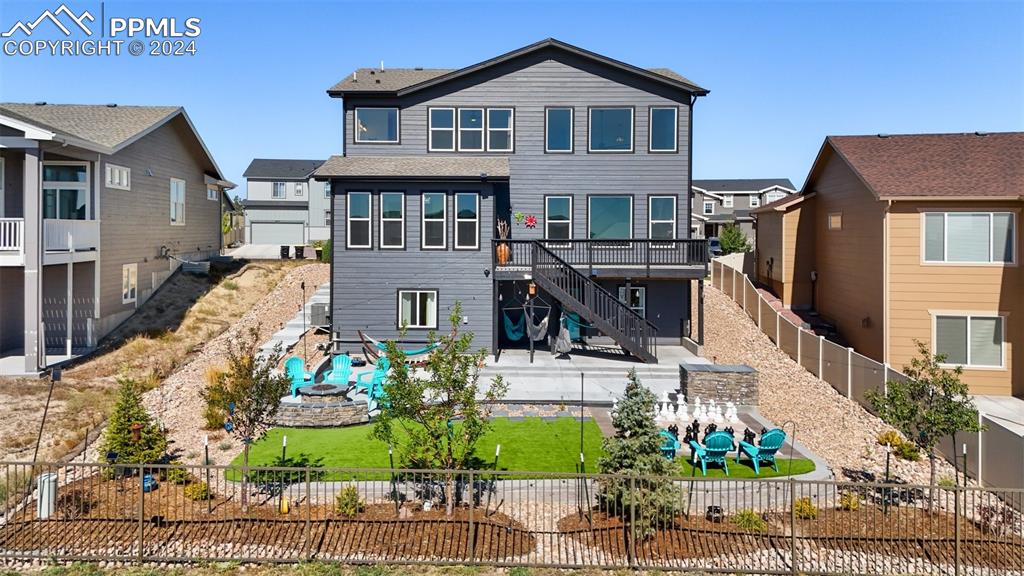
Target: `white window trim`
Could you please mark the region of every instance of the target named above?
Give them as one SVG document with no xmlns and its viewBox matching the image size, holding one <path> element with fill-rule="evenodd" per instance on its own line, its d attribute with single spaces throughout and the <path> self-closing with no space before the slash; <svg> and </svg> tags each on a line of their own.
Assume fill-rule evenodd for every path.
<svg viewBox="0 0 1024 576">
<path fill-rule="evenodd" d="M 330 227 L 332 224 L 332 212 L 330 208 L 326 208 L 328 209 L 324 209 L 324 225 Z"/>
<path fill-rule="evenodd" d="M 760 195 L 754 194 L 749 196 L 748 204 L 750 208 L 755 208 L 761 206 L 761 200 Z"/>
<path fill-rule="evenodd" d="M 967 318 L 967 331 L 966 335 L 967 341 L 967 363 L 963 364 L 939 363 L 941 367 L 952 368 L 959 366 L 971 370 L 1006 370 L 1006 360 L 1007 328 L 1006 323 L 1007 313 L 997 312 L 947 311 L 941 310 L 928 310 L 931 317 L 931 351 L 934 355 L 937 350 L 937 318 L 946 317 Z M 998 318 L 1002 340 L 1000 344 L 1000 365 L 976 365 L 970 364 L 971 349 L 970 344 L 971 318 Z"/>
<path fill-rule="evenodd" d="M 378 144 L 396 144 L 400 143 L 401 135 L 400 124 L 401 126 L 401 113 L 399 107 L 355 107 L 353 114 L 353 134 L 355 143 Z M 359 121 L 358 116 L 360 110 L 367 110 L 365 109 L 380 110 L 394 110 L 396 113 L 396 140 L 363 140 L 359 138 L 359 129 L 358 131 Z"/>
<path fill-rule="evenodd" d="M 346 193 L 346 249 L 355 248 L 359 249 L 372 248 L 372 194 L 367 191 L 352 191 Z M 352 241 L 352 222 L 366 222 L 370 225 L 371 229 L 367 235 L 367 243 L 364 245 L 355 245 Z M 361 217 L 357 218 L 352 217 L 351 202 L 353 195 L 366 195 L 368 200 L 368 214 L 366 218 Z"/>
<path fill-rule="evenodd" d="M 570 194 L 563 195 L 553 195 L 545 197 L 544 202 L 544 216 L 545 224 L 544 235 L 545 239 L 550 239 L 550 231 L 548 227 L 550 223 L 548 204 L 549 199 L 556 199 L 567 198 L 569 201 L 569 219 L 567 222 L 569 226 L 569 235 L 568 240 L 572 240 L 574 236 L 573 232 L 574 224 L 574 196 Z M 553 241 L 557 242 L 560 240 L 555 240 Z"/>
<path fill-rule="evenodd" d="M 130 191 L 131 187 L 131 168 L 109 163 L 105 164 L 105 183 L 107 188 Z M 115 182 L 112 178 L 112 176 L 116 171 L 121 171 L 125 176 L 125 183 L 123 184 Z"/>
<path fill-rule="evenodd" d="M 510 152 L 514 151 L 515 108 L 503 108 L 499 107 L 497 108 L 488 108 L 485 113 L 487 119 L 486 124 L 485 145 L 488 151 L 495 152 Z M 509 112 L 509 128 L 491 128 L 490 115 L 492 111 L 505 111 Z M 490 136 L 491 132 L 509 132 L 509 148 L 492 148 L 490 145 Z"/>
<path fill-rule="evenodd" d="M 169 179 L 169 192 L 171 196 L 170 200 L 171 208 L 169 216 L 170 225 L 175 226 L 186 226 L 187 185 L 186 181 L 183 179 L 173 177 Z M 175 203 L 173 195 L 175 182 L 180 182 L 182 190 L 180 218 L 174 220 L 174 212 L 173 207 Z"/>
<path fill-rule="evenodd" d="M 672 240 L 677 239 L 677 214 L 678 208 L 677 201 L 677 197 L 672 195 L 652 195 L 648 197 L 648 239 L 654 239 L 652 232 L 654 223 L 662 223 L 671 222 L 672 226 Z M 652 207 L 654 199 L 671 199 L 673 204 L 672 220 L 654 220 L 652 216 Z"/>
<path fill-rule="evenodd" d="M 434 310 L 434 321 L 432 325 L 422 325 L 406 324 L 405 327 L 411 329 L 437 329 L 438 325 L 438 318 L 440 309 L 438 289 L 410 289 L 408 290 L 398 290 L 396 304 L 397 308 L 396 313 L 396 319 L 399 327 L 402 327 L 401 308 L 403 294 L 416 294 L 416 304 L 412 309 L 418 309 L 419 299 L 421 294 L 433 294 Z"/>
<path fill-rule="evenodd" d="M 642 312 L 637 311 L 637 309 L 629 305 L 629 295 L 626 290 L 627 286 L 621 284 L 618 288 L 619 301 L 624 304 L 632 310 L 636 312 L 646 319 L 646 286 L 639 286 L 633 285 L 629 286 L 629 290 L 638 290 L 641 295 L 641 303 L 643 304 L 640 308 Z"/>
<path fill-rule="evenodd" d="M 734 194 L 723 194 L 722 204 L 724 208 L 734 208 Z"/>
<path fill-rule="evenodd" d="M 219 196 L 217 187 L 208 184 L 207 189 L 207 199 L 213 201 L 217 201 Z"/>
<path fill-rule="evenodd" d="M 920 214 L 920 264 L 930 266 L 978 266 L 1001 267 L 1017 267 L 1018 260 L 1019 244 L 1018 239 L 1019 235 L 1018 212 L 1012 209 L 995 209 L 990 211 L 964 210 L 922 210 Z M 964 214 L 989 215 L 989 261 L 947 261 L 948 251 L 948 214 Z M 994 214 L 1007 214 L 1011 216 L 1013 254 L 1010 262 L 994 261 L 995 242 L 993 237 L 995 230 L 993 224 Z M 926 260 L 926 218 L 928 214 L 943 214 L 943 260 Z"/>
<path fill-rule="evenodd" d="M 437 191 L 423 191 L 421 195 L 421 249 L 432 250 L 447 250 L 447 238 L 448 234 L 447 223 L 448 195 L 447 192 Z M 428 194 L 440 194 L 444 199 L 443 205 L 444 211 L 442 218 L 438 219 L 427 219 L 425 211 L 426 198 Z M 426 245 L 426 222 L 437 222 L 439 221 L 443 223 L 442 243 L 440 246 Z"/>
<path fill-rule="evenodd" d="M 658 153 L 674 153 L 678 152 L 679 112 L 677 107 L 667 106 L 652 106 L 649 109 L 648 133 L 649 131 L 648 148 L 649 152 Z M 653 114 L 655 110 L 672 110 L 674 114 L 673 147 L 670 149 L 653 149 Z"/>
<path fill-rule="evenodd" d="M 405 194 L 402 192 L 390 192 L 380 192 L 380 207 L 379 212 L 380 218 L 379 245 L 381 249 L 404 249 L 406 232 L 405 219 L 406 208 L 405 203 Z M 395 222 L 401 222 L 401 241 L 399 245 L 386 245 L 384 239 L 384 222 Z M 385 218 L 383 206 L 385 196 L 390 196 L 395 194 L 401 198 L 401 218 Z"/>
<path fill-rule="evenodd" d="M 273 199 L 283 199 L 287 197 L 287 184 L 284 182 L 272 182 L 271 197 Z M 277 195 L 278 184 L 280 185 L 282 192 L 280 196 Z"/>
<path fill-rule="evenodd" d="M 630 153 L 634 152 L 635 146 L 635 109 L 631 106 L 598 106 L 589 108 L 588 113 L 588 129 L 587 146 L 588 152 L 600 154 L 605 153 Z M 596 150 L 592 148 L 592 130 L 593 124 L 592 115 L 595 110 L 619 110 L 622 109 L 629 110 L 630 114 L 630 141 L 628 149 L 616 150 Z"/>
<path fill-rule="evenodd" d="M 138 272 L 136 263 L 122 265 L 122 304 L 137 303 L 138 295 Z M 125 286 L 126 274 L 128 282 L 128 295 L 126 295 Z"/>
<path fill-rule="evenodd" d="M 475 152 L 482 152 L 486 150 L 486 126 L 487 110 L 484 108 L 468 107 L 466 108 L 459 108 L 456 113 L 457 141 L 458 151 Z M 461 123 L 461 112 L 464 111 L 480 111 L 482 124 L 480 128 L 462 128 Z M 476 132 L 480 132 L 481 136 L 481 148 L 464 148 L 462 144 L 462 134 L 463 130 Z"/>
<path fill-rule="evenodd" d="M 480 195 L 475 192 L 456 192 L 454 200 L 455 219 L 454 238 L 454 248 L 457 250 L 478 250 L 480 247 Z M 475 204 L 475 210 L 476 218 L 470 219 L 460 218 L 458 212 L 458 200 L 460 196 L 473 196 Z M 474 245 L 459 245 L 458 224 L 469 222 L 474 222 Z"/>
<path fill-rule="evenodd" d="M 328 180 L 329 181 L 325 181 L 324 192 L 324 198 L 330 198 L 332 197 L 331 190 L 331 182 Z"/>
<path fill-rule="evenodd" d="M 458 113 L 457 109 L 453 107 L 432 107 L 428 109 L 428 151 L 435 152 L 451 152 L 456 151 L 457 133 L 458 121 L 457 117 Z M 441 111 L 446 110 L 451 111 L 452 115 L 452 128 L 434 128 L 432 122 L 432 115 L 434 111 Z M 442 132 L 451 132 L 452 136 L 451 140 L 452 144 L 450 148 L 435 148 L 432 143 L 432 136 L 435 131 Z"/>
<path fill-rule="evenodd" d="M 296 182 L 294 185 L 295 194 L 296 198 L 304 195 L 304 183 L 300 182 Z"/>
<path fill-rule="evenodd" d="M 715 201 L 703 200 L 702 203 L 702 215 L 706 216 L 715 214 Z M 711 207 L 711 211 L 706 210 L 709 204 Z"/>
<path fill-rule="evenodd" d="M 86 170 L 86 182 L 76 182 L 54 181 L 42 180 L 41 190 L 52 189 L 71 189 L 85 191 L 85 198 L 86 220 L 92 219 L 91 204 L 91 193 L 89 195 L 91 179 L 91 168 L 89 162 L 77 161 L 43 161 L 43 167 L 50 166 L 84 166 Z M 40 213 L 43 213 L 44 207 L 40 203 Z"/>
<path fill-rule="evenodd" d="M 551 107 L 545 109 L 545 125 L 544 144 L 546 153 L 559 154 L 570 154 L 574 153 L 574 145 L 575 137 L 574 133 L 575 111 L 573 107 L 568 107 L 562 106 L 560 107 Z M 548 148 L 548 132 L 550 125 L 550 120 L 548 114 L 554 110 L 565 110 L 569 111 L 569 117 L 570 121 L 569 130 L 569 148 L 565 150 Z"/>
<path fill-rule="evenodd" d="M 625 239 L 598 239 L 604 242 L 615 242 L 619 240 L 632 240 L 634 237 L 634 212 L 635 208 L 634 203 L 634 198 L 632 195 L 612 194 L 601 194 L 597 195 L 588 196 L 587 201 L 587 239 L 591 239 L 591 218 L 592 212 L 591 203 L 591 199 L 597 198 L 620 197 L 624 197 L 629 199 L 629 237 Z"/>
</svg>

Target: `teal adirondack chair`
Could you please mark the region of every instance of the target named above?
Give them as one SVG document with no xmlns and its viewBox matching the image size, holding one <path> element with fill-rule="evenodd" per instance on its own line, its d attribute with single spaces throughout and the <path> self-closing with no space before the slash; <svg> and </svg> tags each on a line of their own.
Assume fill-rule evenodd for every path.
<svg viewBox="0 0 1024 576">
<path fill-rule="evenodd" d="M 735 445 L 732 436 L 723 431 L 717 431 L 707 435 L 703 447 L 695 440 L 690 441 L 691 457 L 695 464 L 699 462 L 702 469 L 702 475 L 706 476 L 707 464 L 721 464 L 727 476 L 729 475 L 726 454 L 735 449 Z"/>
<path fill-rule="evenodd" d="M 368 395 L 375 387 L 379 386 L 382 388 L 384 380 L 390 368 L 390 361 L 385 357 L 379 357 L 373 371 L 367 371 L 362 373 L 357 376 L 355 386 L 357 392 L 361 390 L 366 391 Z"/>
<path fill-rule="evenodd" d="M 300 357 L 292 356 L 285 361 L 285 372 L 291 380 L 291 396 L 296 397 L 298 393 L 298 389 L 308 383 L 312 383 L 313 375 L 305 371 L 304 361 Z"/>
<path fill-rule="evenodd" d="M 755 471 L 755 474 L 759 474 L 760 462 L 768 462 L 775 471 L 779 472 L 775 457 L 777 452 L 782 446 L 785 440 L 786 434 L 782 429 L 777 428 L 766 432 L 762 436 L 757 446 L 741 441 L 736 456 L 736 462 L 740 463 L 740 458 L 744 453 L 752 460 Z"/>
<path fill-rule="evenodd" d="M 352 372 L 352 358 L 346 354 L 340 354 L 332 357 L 332 368 L 324 376 L 324 383 L 332 384 L 340 386 L 347 386 Z"/>
<path fill-rule="evenodd" d="M 661 430 L 660 435 L 663 441 L 661 448 L 661 454 L 666 458 L 670 460 L 674 460 L 677 451 L 681 449 L 681 445 L 677 437 L 668 430 Z"/>
<path fill-rule="evenodd" d="M 367 392 L 367 409 L 368 415 L 382 405 L 387 407 L 388 403 L 388 397 L 384 389 L 383 380 L 381 383 L 373 385 Z"/>
</svg>

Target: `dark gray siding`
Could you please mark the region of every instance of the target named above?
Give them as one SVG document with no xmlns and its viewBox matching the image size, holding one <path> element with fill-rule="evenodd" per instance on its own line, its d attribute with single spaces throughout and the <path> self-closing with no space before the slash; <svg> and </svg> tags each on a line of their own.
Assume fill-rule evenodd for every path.
<svg viewBox="0 0 1024 576">
<path fill-rule="evenodd" d="M 462 302 L 462 314 L 469 321 L 460 328 L 475 332 L 474 347 L 491 348 L 492 280 L 488 274 L 491 263 L 488 241 L 481 237 L 481 250 L 454 250 L 454 193 L 461 191 L 480 191 L 481 236 L 485 235 L 486 223 L 493 221 L 494 197 L 490 184 L 341 183 L 336 180 L 333 185 L 333 247 L 333 314 L 334 330 L 340 333 L 342 341 L 352 344 L 358 340 L 356 330 L 362 330 L 377 339 L 397 338 L 399 332 L 397 324 L 397 292 L 406 289 L 436 289 L 438 293 L 438 323 L 440 332 L 446 330 L 448 313 L 456 301 Z M 420 246 L 421 193 L 425 191 L 448 190 L 448 249 L 421 251 Z M 372 250 L 344 250 L 346 235 L 346 195 L 348 191 L 372 191 Z M 379 250 L 379 195 L 381 191 L 401 191 L 405 193 L 405 250 Z M 404 342 L 426 341 L 428 330 L 409 330 Z"/>
</svg>

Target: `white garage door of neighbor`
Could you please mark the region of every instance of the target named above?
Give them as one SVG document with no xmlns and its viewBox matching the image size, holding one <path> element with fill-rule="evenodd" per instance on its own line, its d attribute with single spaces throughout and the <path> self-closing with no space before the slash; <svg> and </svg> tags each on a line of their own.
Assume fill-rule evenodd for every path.
<svg viewBox="0 0 1024 576">
<path fill-rule="evenodd" d="M 251 224 L 251 244 L 301 245 L 304 241 L 304 222 L 255 222 Z"/>
</svg>

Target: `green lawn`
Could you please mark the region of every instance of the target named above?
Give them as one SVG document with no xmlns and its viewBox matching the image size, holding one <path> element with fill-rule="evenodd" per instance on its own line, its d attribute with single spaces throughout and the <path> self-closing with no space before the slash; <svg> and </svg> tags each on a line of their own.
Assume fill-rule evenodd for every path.
<svg viewBox="0 0 1024 576">
<path fill-rule="evenodd" d="M 759 475 L 755 475 L 753 467 L 750 460 L 744 457 L 738 465 L 735 461 L 734 456 L 730 455 L 728 459 L 729 475 L 727 476 L 720 465 L 708 465 L 706 478 L 732 478 L 736 479 L 751 478 L 769 478 L 790 475 L 790 459 L 778 458 L 777 462 L 780 472 L 776 472 L 769 465 L 761 464 Z M 702 477 L 699 464 L 695 469 L 689 459 L 689 450 L 680 451 L 680 456 L 676 461 L 678 468 L 678 473 L 684 476 L 691 476 Z M 792 475 L 798 475 L 814 471 L 815 466 L 812 460 L 799 458 L 792 460 Z"/>
<path fill-rule="evenodd" d="M 530 417 L 516 421 L 505 418 L 497 418 L 492 421 L 492 429 L 477 443 L 475 469 L 492 470 L 496 447 L 500 442 L 501 448 L 498 468 L 502 470 L 540 472 L 574 472 L 579 459 L 580 426 L 577 418 L 565 417 L 551 420 Z M 287 455 L 290 465 L 306 463 L 315 466 L 345 468 L 389 468 L 388 446 L 371 437 L 373 424 L 338 428 L 274 428 L 262 439 L 251 446 L 250 466 L 271 466 L 280 464 L 282 436 L 287 434 Z M 592 418 L 584 422 L 584 451 L 588 472 L 594 472 L 601 452 L 602 434 Z M 240 454 L 231 464 L 240 467 L 243 459 Z M 238 474 L 229 472 L 228 476 L 233 479 Z M 328 475 L 325 479 L 338 479 Z"/>
</svg>

